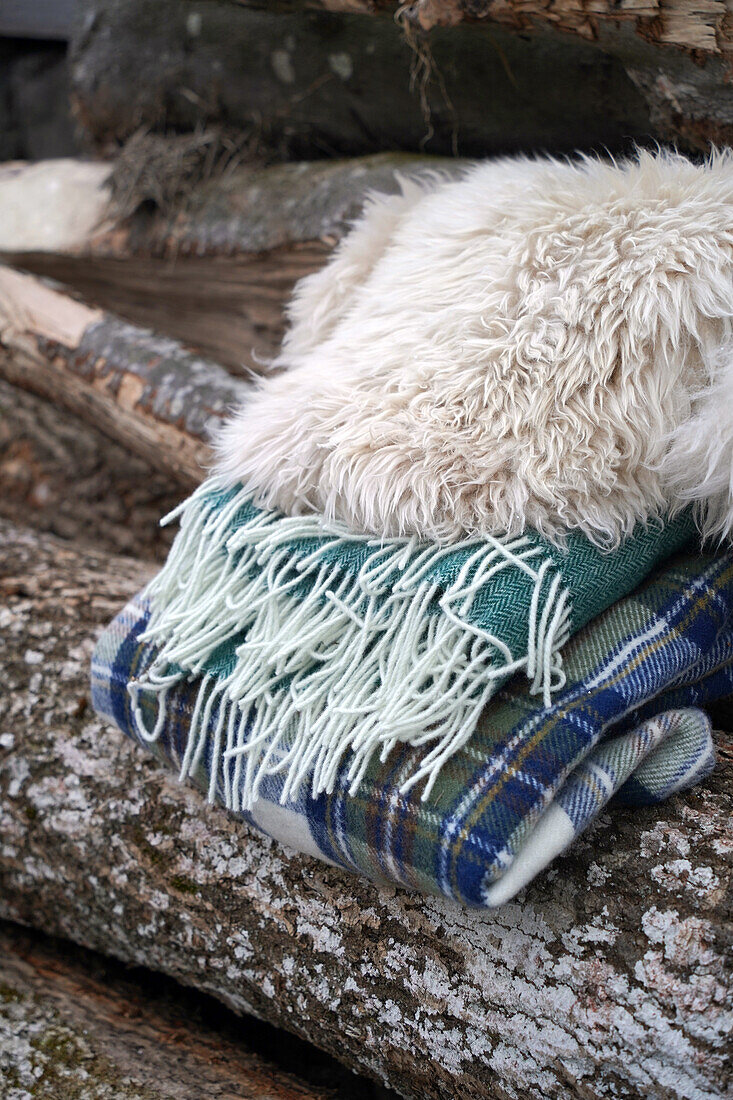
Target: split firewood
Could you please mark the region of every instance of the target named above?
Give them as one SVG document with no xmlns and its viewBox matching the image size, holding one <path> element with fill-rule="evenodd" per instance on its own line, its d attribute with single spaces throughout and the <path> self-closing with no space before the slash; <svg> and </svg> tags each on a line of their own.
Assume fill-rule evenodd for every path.
<svg viewBox="0 0 733 1100">
<path fill-rule="evenodd" d="M 650 1100 L 718 1100 L 728 1089 L 731 1002 L 730 816 L 733 811 L 733 755 L 729 737 L 718 734 L 718 769 L 703 784 L 661 805 L 638 809 L 610 808 L 589 832 L 514 902 L 490 912 L 471 912 L 449 902 L 376 885 L 283 848 L 213 806 L 89 711 L 89 657 L 99 629 L 152 572 L 145 564 L 89 551 L 6 525 L 0 528 L 0 806 L 0 916 L 37 927 L 129 962 L 145 964 L 213 995 L 233 1008 L 275 1022 L 415 1100 L 521 1100 L 642 1096 Z"/>
<path fill-rule="evenodd" d="M 248 383 L 230 376 L 221 366 L 187 352 L 174 341 L 126 323 L 48 287 L 40 279 L 0 266 L 0 378 L 61 405 L 91 423 L 157 468 L 171 474 L 181 485 L 192 486 L 203 478 L 209 455 L 207 435 L 231 407 L 246 397 Z"/>
<path fill-rule="evenodd" d="M 463 162 L 393 154 L 314 164 L 244 165 L 203 178 L 179 178 L 182 145 L 197 143 L 196 135 L 173 139 L 137 134 L 113 163 L 66 160 L 0 166 L 0 200 L 5 216 L 0 224 L 0 258 L 8 264 L 67 285 L 98 307 L 193 347 L 237 374 L 261 371 L 276 354 L 284 329 L 284 306 L 296 281 L 319 268 L 359 212 L 369 190 L 395 192 L 401 178 L 436 170 L 456 174 L 464 168 Z"/>
</svg>

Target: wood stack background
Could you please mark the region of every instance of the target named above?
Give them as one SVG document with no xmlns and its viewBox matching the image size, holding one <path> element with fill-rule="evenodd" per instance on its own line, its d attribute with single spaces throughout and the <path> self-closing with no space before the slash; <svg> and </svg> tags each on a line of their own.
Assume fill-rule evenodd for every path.
<svg viewBox="0 0 733 1100">
<path fill-rule="evenodd" d="M 54 248 L 0 233 L 0 865 L 0 936 L 0 1080 L 16 1097 L 340 1097 L 489 1098 L 637 1097 L 708 1100 L 730 1095 L 733 750 L 730 734 L 718 732 L 719 766 L 708 782 L 658 808 L 612 811 L 515 902 L 491 913 L 472 913 L 442 901 L 375 886 L 286 850 L 204 803 L 88 710 L 88 658 L 99 630 L 164 557 L 169 537 L 155 521 L 206 474 L 208 433 L 273 357 L 284 327 L 284 304 L 295 280 L 323 263 L 371 189 L 395 190 L 398 174 L 460 170 L 462 157 L 544 148 L 559 152 L 674 138 L 691 152 L 728 139 L 733 121 L 729 14 L 720 0 L 640 0 L 630 3 L 427 0 L 401 6 L 370 0 L 261 4 L 205 0 L 80 0 L 75 17 L 54 30 L 77 126 L 71 147 L 69 115 L 54 132 L 64 153 L 86 149 L 105 164 L 77 201 L 102 204 L 93 229 Z M 313 1046 L 291 1045 L 251 1019 L 267 1020 Z"/>
</svg>

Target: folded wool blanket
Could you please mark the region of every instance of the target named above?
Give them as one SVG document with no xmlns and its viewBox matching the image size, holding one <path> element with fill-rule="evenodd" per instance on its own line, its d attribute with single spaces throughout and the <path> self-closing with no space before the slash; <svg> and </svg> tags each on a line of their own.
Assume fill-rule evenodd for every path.
<svg viewBox="0 0 733 1100">
<path fill-rule="evenodd" d="M 656 797 L 699 775 L 710 760 L 709 729 L 696 704 L 716 685 L 717 637 L 731 625 L 725 555 L 661 573 L 643 598 L 627 595 L 694 537 L 694 521 L 723 538 L 732 528 L 733 262 L 733 161 L 724 155 L 698 167 L 679 157 L 641 155 L 624 165 L 514 161 L 478 166 L 459 181 L 406 186 L 401 195 L 375 199 L 324 269 L 301 284 L 290 308 L 291 325 L 274 373 L 261 381 L 219 436 L 217 472 L 180 508 L 181 529 L 161 574 L 102 641 L 95 662 L 96 705 L 134 736 L 178 760 L 181 776 L 204 779 L 210 796 L 280 836 L 283 821 L 306 819 L 313 849 L 337 862 L 486 905 L 505 897 L 569 840 L 617 787 Z M 683 671 L 692 678 L 675 703 L 657 704 Z"/>
<path fill-rule="evenodd" d="M 398 742 L 426 748 L 413 775 L 403 777 L 403 791 L 423 781 L 422 796 L 426 800 L 443 765 L 473 734 L 485 703 L 512 674 L 522 668 L 546 706 L 563 683 L 562 648 L 570 635 L 643 580 L 653 566 L 689 541 L 695 529 L 689 513 L 641 528 L 616 551 L 604 554 L 579 532 L 569 532 L 563 551 L 532 532 L 515 538 L 490 538 L 447 545 L 418 543 L 417 539 L 370 540 L 312 516 L 289 517 L 253 506 L 243 488 L 227 488 L 212 478 L 181 506 L 182 526 L 163 568 L 148 590 L 152 614 L 146 637 L 159 648 L 154 663 L 129 686 L 142 736 L 156 738 L 165 721 L 171 687 L 190 676 L 201 677 L 191 739 L 205 735 L 214 708 L 219 716 L 213 735 L 217 756 L 224 752 L 239 758 L 232 808 L 251 809 L 263 779 L 273 772 L 285 774 L 283 801 L 296 795 L 304 782 L 314 796 L 332 790 L 343 762 L 352 791 L 356 791 L 375 753 L 385 760 Z M 141 697 L 153 694 L 159 702 L 152 732 L 145 732 Z"/>
<path fill-rule="evenodd" d="M 678 555 L 575 635 L 564 649 L 565 682 L 548 707 L 534 697 L 524 675 L 514 675 L 483 710 L 472 739 L 457 750 L 436 777 L 430 799 L 424 802 L 415 786 L 405 791 L 405 778 L 419 773 L 427 750 L 421 744 L 396 746 L 386 757 L 371 756 L 355 792 L 347 760 L 337 765 L 330 791 L 314 798 L 304 786 L 283 801 L 288 776 L 271 767 L 258 786 L 258 800 L 244 810 L 249 780 L 240 755 L 220 752 L 222 744 L 237 746 L 242 735 L 220 696 L 201 698 L 207 670 L 171 678 L 164 710 L 154 692 L 128 690 L 159 664 L 160 648 L 149 637 L 151 595 L 143 593 L 124 609 L 100 639 L 93 660 L 93 700 L 96 710 L 208 792 L 210 800 L 238 810 L 239 816 L 288 845 L 380 881 L 391 881 L 426 892 L 442 894 L 471 906 L 493 906 L 510 898 L 585 829 L 611 797 L 636 805 L 658 801 L 704 778 L 714 764 L 709 721 L 700 706 L 733 695 L 733 551 L 718 555 Z M 246 708 L 245 739 L 261 736 L 265 696 Z M 190 571 L 180 577 L 185 590 Z"/>
</svg>

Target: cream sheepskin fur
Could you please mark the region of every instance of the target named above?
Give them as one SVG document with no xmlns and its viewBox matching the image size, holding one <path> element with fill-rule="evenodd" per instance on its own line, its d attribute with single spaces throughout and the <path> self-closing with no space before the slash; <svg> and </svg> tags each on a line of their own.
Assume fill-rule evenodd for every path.
<svg viewBox="0 0 733 1100">
<path fill-rule="evenodd" d="M 599 545 L 614 546 L 639 521 L 694 500 L 708 531 L 723 537 L 733 529 L 733 154 L 715 154 L 700 167 L 675 154 L 642 152 L 626 163 L 513 159 L 475 165 L 459 180 L 404 181 L 399 196 L 372 196 L 362 217 L 323 270 L 299 283 L 290 308 L 290 326 L 276 368 L 218 437 L 218 472 L 244 483 L 262 504 L 294 514 L 315 510 L 360 532 L 450 540 L 533 527 L 558 542 L 567 528 L 579 528 Z"/>
</svg>

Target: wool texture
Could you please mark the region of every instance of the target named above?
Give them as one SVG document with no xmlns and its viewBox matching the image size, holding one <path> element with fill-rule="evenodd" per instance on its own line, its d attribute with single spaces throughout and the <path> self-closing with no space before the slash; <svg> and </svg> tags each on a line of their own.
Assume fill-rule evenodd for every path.
<svg viewBox="0 0 733 1100">
<path fill-rule="evenodd" d="M 312 798 L 306 784 L 294 798 L 282 799 L 288 776 L 273 767 L 260 785 L 259 798 L 248 810 L 243 804 L 247 777 L 238 760 L 218 750 L 222 700 L 215 699 L 200 725 L 202 674 L 177 678 L 170 688 L 164 723 L 154 693 L 140 695 L 141 715 L 128 688 L 143 679 L 158 659 L 159 649 L 147 634 L 151 613 L 149 597 L 141 593 L 119 615 L 99 640 L 92 663 L 92 698 L 95 708 L 185 777 L 190 776 L 217 804 L 239 807 L 238 816 L 286 844 L 382 882 L 391 881 L 420 891 L 444 895 L 470 906 L 493 906 L 508 900 L 582 832 L 612 797 L 635 806 L 658 801 L 702 779 L 714 764 L 709 722 L 701 708 L 713 700 L 733 696 L 733 552 L 715 555 L 689 554 L 672 560 L 574 636 L 564 649 L 566 682 L 547 708 L 533 696 L 525 677 L 516 674 L 485 707 L 472 739 L 456 752 L 437 777 L 430 801 L 423 801 L 417 788 L 404 789 L 405 778 L 418 772 L 429 747 L 398 744 L 386 759 L 372 756 L 357 792 L 352 792 L 347 761 L 340 763 L 331 791 Z M 260 702 L 247 709 L 247 730 L 256 733 Z"/>
<path fill-rule="evenodd" d="M 693 502 L 706 530 L 724 537 L 733 531 L 733 161 L 731 153 L 716 153 L 699 166 L 676 154 L 642 152 L 625 163 L 515 159 L 478 164 L 458 180 L 404 181 L 401 195 L 372 196 L 363 215 L 324 269 L 300 282 L 290 308 L 291 325 L 275 368 L 218 436 L 218 471 L 230 484 L 241 483 L 258 504 L 294 515 L 314 512 L 375 536 L 410 536 L 442 542 L 533 530 L 560 544 L 568 529 L 578 529 L 599 546 L 617 546 L 641 521 Z"/>
<path fill-rule="evenodd" d="M 128 687 L 143 739 L 156 740 L 166 722 L 170 691 L 181 679 L 202 676 L 192 732 L 201 753 L 214 708 L 219 715 L 214 737 L 217 753 L 238 758 L 238 776 L 232 792 L 231 809 L 251 808 L 267 775 L 284 772 L 283 801 L 296 796 L 307 785 L 314 797 L 332 790 L 343 761 L 355 793 L 375 754 L 386 760 L 397 743 L 429 747 L 414 775 L 403 777 L 404 791 L 419 783 L 426 800 L 444 764 L 472 737 L 485 704 L 515 671 L 522 670 L 547 707 L 565 681 L 561 651 L 571 634 L 643 580 L 653 566 L 689 542 L 695 530 L 690 513 L 640 529 L 613 553 L 602 552 L 579 532 L 571 532 L 562 551 L 535 533 L 513 538 L 476 540 L 443 546 L 410 539 L 370 540 L 313 517 L 289 517 L 255 508 L 242 487 L 229 488 L 211 478 L 171 515 L 181 515 L 181 527 L 165 564 L 148 589 L 152 613 L 145 639 L 155 642 L 159 650 L 151 667 Z M 151 728 L 146 727 L 143 697 L 153 695 L 159 711 Z M 248 719 L 253 706 L 258 716 L 253 728 Z"/>
</svg>

